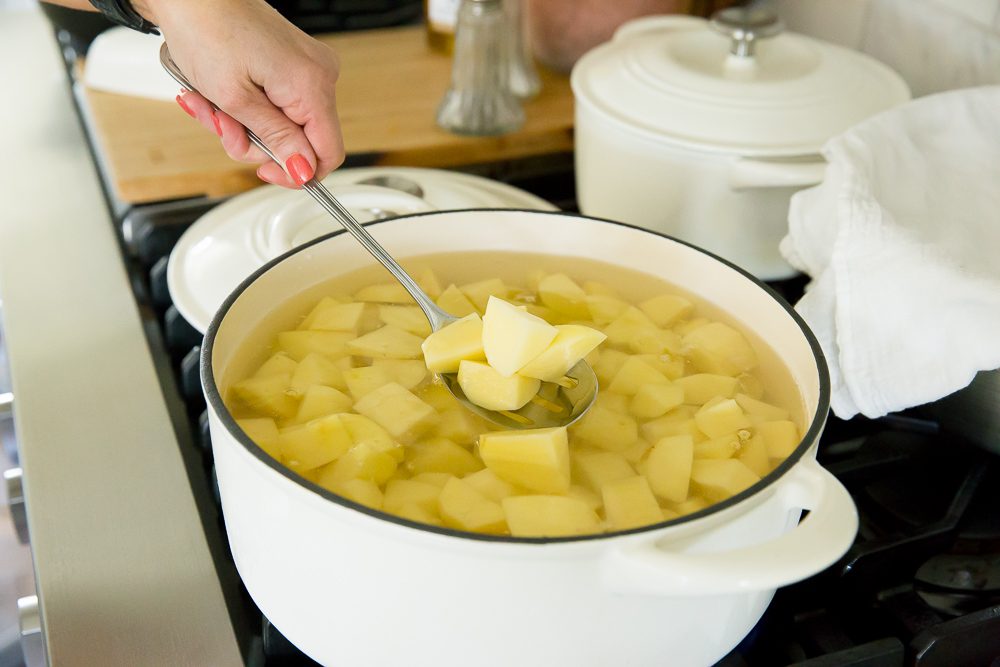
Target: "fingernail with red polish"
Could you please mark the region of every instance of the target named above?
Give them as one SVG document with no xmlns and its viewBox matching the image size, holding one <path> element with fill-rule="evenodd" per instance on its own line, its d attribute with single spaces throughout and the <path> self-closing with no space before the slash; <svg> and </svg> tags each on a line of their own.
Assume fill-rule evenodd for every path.
<svg viewBox="0 0 1000 667">
<path fill-rule="evenodd" d="M 285 166 L 289 174 L 297 185 L 301 185 L 313 178 L 314 172 L 313 168 L 309 162 L 303 155 L 296 153 L 287 159 Z"/>
<path fill-rule="evenodd" d="M 218 136 L 222 138 L 222 130 L 221 126 L 220 121 L 215 111 L 212 111 L 212 119 L 215 130 Z"/>
<path fill-rule="evenodd" d="M 189 107 L 183 99 L 181 95 L 177 95 L 175 99 L 178 104 L 187 114 L 193 118 L 196 116 L 195 112 Z"/>
</svg>

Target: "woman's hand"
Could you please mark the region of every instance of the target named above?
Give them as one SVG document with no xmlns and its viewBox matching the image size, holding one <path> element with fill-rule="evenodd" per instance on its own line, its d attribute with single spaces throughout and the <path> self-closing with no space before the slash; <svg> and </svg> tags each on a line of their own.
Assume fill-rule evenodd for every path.
<svg viewBox="0 0 1000 667">
<path fill-rule="evenodd" d="M 238 161 L 260 164 L 257 174 L 263 181 L 294 188 L 313 177 L 322 178 L 344 161 L 344 150 L 335 100 L 335 88 L 340 64 L 332 50 L 296 28 L 262 0 L 134 0 L 133 7 L 161 29 L 176 63 L 201 94 L 183 90 L 177 99 L 181 107 L 204 126 L 218 134 L 228 155 Z M 281 160 L 285 170 L 250 143 L 243 126 L 252 129 Z M 210 100 L 220 109 L 214 112 Z"/>
</svg>

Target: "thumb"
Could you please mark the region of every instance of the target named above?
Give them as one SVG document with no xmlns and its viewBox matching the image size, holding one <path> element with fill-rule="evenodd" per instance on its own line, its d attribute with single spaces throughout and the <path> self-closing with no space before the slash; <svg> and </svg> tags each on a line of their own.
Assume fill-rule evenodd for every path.
<svg viewBox="0 0 1000 667">
<path fill-rule="evenodd" d="M 302 128 L 292 120 L 269 100 L 261 89 L 252 92 L 248 91 L 247 98 L 223 110 L 259 137 L 263 143 L 278 159 L 293 184 L 300 186 L 314 176 L 318 159 Z M 270 167 L 272 175 L 277 171 Z"/>
</svg>

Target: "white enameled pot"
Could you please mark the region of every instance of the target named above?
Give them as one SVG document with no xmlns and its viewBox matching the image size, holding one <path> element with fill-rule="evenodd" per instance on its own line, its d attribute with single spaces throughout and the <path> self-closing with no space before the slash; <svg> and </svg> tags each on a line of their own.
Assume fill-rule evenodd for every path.
<svg viewBox="0 0 1000 667">
<path fill-rule="evenodd" d="M 724 309 L 776 349 L 801 393 L 807 419 L 804 441 L 787 460 L 756 485 L 729 500 L 680 519 L 632 531 L 575 538 L 535 539 L 479 535 L 418 524 L 352 503 L 302 479 L 275 462 L 244 435 L 221 402 L 239 346 L 281 302 L 331 277 L 372 263 L 349 235 L 337 233 L 306 244 L 264 266 L 229 297 L 208 329 L 203 348 L 202 379 L 209 406 L 211 437 L 226 527 L 235 563 L 250 595 L 270 621 L 296 646 L 324 665 L 571 666 L 710 665 L 733 648 L 758 621 L 777 588 L 815 574 L 835 562 L 853 542 L 858 518 L 849 494 L 814 458 L 829 407 L 829 378 L 819 345 L 792 308 L 742 270 L 689 245 L 639 228 L 570 214 L 503 210 L 478 210 L 427 213 L 370 224 L 369 229 L 390 253 L 402 258 L 430 253 L 493 250 L 566 255 L 618 263 L 674 283 Z M 811 512 L 799 523 L 801 509 Z"/>
<path fill-rule="evenodd" d="M 794 191 L 821 182 L 826 165 L 819 153 L 825 141 L 867 117 L 910 99 L 907 86 L 895 72 L 866 55 L 800 35 L 782 32 L 775 16 L 760 20 L 752 11 L 732 8 L 739 20 L 758 20 L 757 26 L 743 29 L 738 21 L 716 18 L 712 23 L 689 16 L 655 16 L 624 23 L 612 40 L 588 52 L 574 67 L 571 78 L 575 104 L 575 159 L 578 202 L 582 213 L 615 219 L 673 235 L 723 256 L 765 280 L 785 278 L 795 273 L 778 252 L 779 241 L 787 232 L 788 203 Z"/>
</svg>

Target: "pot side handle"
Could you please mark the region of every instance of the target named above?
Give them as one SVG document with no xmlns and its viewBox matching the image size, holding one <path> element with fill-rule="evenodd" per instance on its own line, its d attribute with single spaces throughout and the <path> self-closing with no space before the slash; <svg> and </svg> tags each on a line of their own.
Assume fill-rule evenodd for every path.
<svg viewBox="0 0 1000 667">
<path fill-rule="evenodd" d="M 787 511 L 806 508 L 811 512 L 794 528 L 770 541 L 729 551 L 709 553 L 686 553 L 673 551 L 650 540 L 630 543 L 611 552 L 603 564 L 603 582 L 609 590 L 620 593 L 657 595 L 696 596 L 773 590 L 809 577 L 827 568 L 839 559 L 853 543 L 858 527 L 857 511 L 849 493 L 833 475 L 824 469 L 813 459 L 803 461 L 788 473 L 789 477 L 778 491 Z"/>
<path fill-rule="evenodd" d="M 730 163 L 728 176 L 729 186 L 734 191 L 761 188 L 784 187 L 803 187 L 817 185 L 823 181 L 827 163 L 821 159 L 806 161 L 761 160 L 749 158 L 739 158 Z"/>
</svg>

